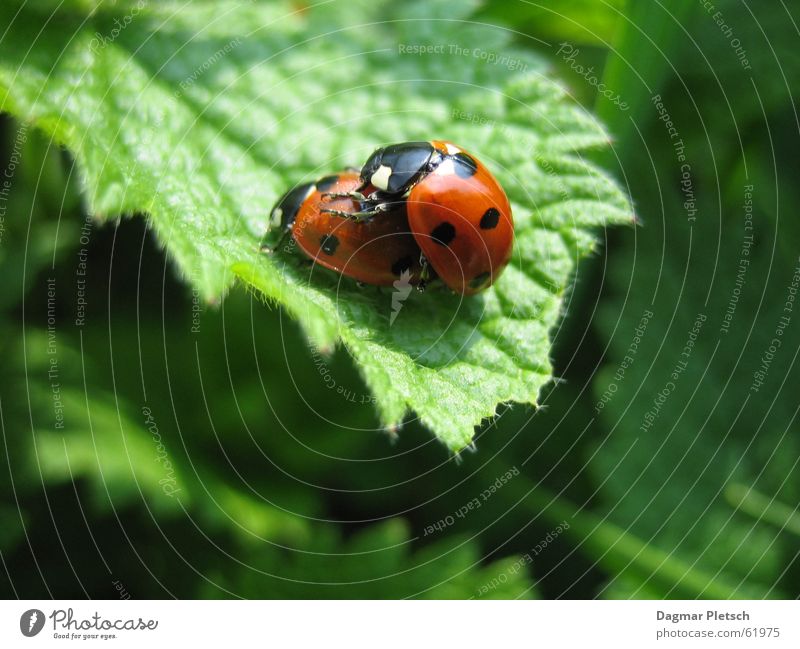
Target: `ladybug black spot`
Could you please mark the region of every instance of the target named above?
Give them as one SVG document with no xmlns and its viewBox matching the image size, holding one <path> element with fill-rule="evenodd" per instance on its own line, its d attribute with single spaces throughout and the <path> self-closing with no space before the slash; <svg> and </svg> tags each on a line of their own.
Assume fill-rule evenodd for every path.
<svg viewBox="0 0 800 649">
<path fill-rule="evenodd" d="M 490 272 L 485 272 L 480 274 L 471 280 L 469 284 L 472 289 L 476 289 L 480 288 L 485 285 L 490 278 L 491 274 Z"/>
<path fill-rule="evenodd" d="M 456 236 L 456 229 L 450 222 L 442 222 L 433 229 L 431 235 L 433 242 L 446 247 Z"/>
<path fill-rule="evenodd" d="M 495 208 L 489 208 L 482 217 L 480 221 L 480 229 L 492 229 L 496 227 L 499 221 L 500 212 Z"/>
<path fill-rule="evenodd" d="M 332 256 L 335 252 L 339 244 L 339 241 L 337 237 L 333 235 L 323 235 L 320 239 L 321 250 L 325 253 Z"/>
<path fill-rule="evenodd" d="M 453 156 L 454 162 L 455 160 L 454 168 L 456 175 L 462 178 L 469 178 L 477 172 L 477 162 L 470 156 L 462 151 Z"/>
<path fill-rule="evenodd" d="M 331 188 L 339 179 L 339 175 L 330 175 L 324 177 L 320 179 L 316 182 L 316 189 L 321 192 L 324 192 Z"/>
<path fill-rule="evenodd" d="M 403 272 L 410 270 L 413 264 L 413 258 L 410 256 L 406 256 L 400 259 L 399 259 L 392 265 L 391 270 L 392 273 L 397 276 L 401 276 Z"/>
</svg>

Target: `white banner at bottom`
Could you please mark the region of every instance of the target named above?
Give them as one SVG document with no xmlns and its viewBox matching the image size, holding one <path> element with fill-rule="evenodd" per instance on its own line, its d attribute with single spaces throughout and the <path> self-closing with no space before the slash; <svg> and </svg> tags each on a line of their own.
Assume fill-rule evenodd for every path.
<svg viewBox="0 0 800 649">
<path fill-rule="evenodd" d="M 800 647 L 800 602 L 794 601 L 280 601 L 75 601 L 0 601 L 0 647 L 74 646 L 157 647 L 214 646 L 230 649 L 253 646 L 394 649 L 417 647 L 512 647 L 569 646 L 662 647 L 675 646 Z"/>
</svg>

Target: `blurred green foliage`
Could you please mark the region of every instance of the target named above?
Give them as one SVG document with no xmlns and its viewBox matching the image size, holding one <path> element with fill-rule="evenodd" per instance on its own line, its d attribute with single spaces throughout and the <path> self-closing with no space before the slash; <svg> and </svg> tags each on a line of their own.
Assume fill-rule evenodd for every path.
<svg viewBox="0 0 800 649">
<path fill-rule="evenodd" d="M 565 1 L 513 12 L 502 2 L 476 7 L 474 19 L 507 26 L 517 48 L 530 48 L 553 65 L 570 94 L 600 114 L 615 139 L 612 152 L 596 156 L 630 191 L 642 228 L 608 231 L 602 251 L 579 265 L 560 325 L 551 332 L 557 380 L 546 389 L 540 410 L 509 406 L 477 433 L 476 450 L 455 463 L 415 420 L 392 440 L 378 426 L 370 393 L 347 354 L 340 350 L 324 361 L 327 383 L 298 326 L 283 313 L 239 289 L 213 309 L 176 276 L 172 263 L 140 219 L 101 225 L 89 219 L 72 159 L 30 128 L 4 117 L 0 124 L 0 170 L 19 158 L 3 222 L 0 267 L 7 279 L 0 294 L 4 370 L 0 382 L 3 470 L 0 474 L 0 581 L 5 597 L 118 597 L 112 581 L 119 580 L 133 597 L 799 597 L 797 379 L 800 317 L 795 309 L 758 393 L 750 388 L 778 327 L 798 260 L 798 119 L 789 83 L 798 77 L 797 10 L 716 2 L 748 56 L 748 71 L 715 19 L 700 3 L 676 2 L 670 15 L 656 2 L 602 3 L 585 20 Z M 629 103 L 627 112 L 609 104 L 557 50 L 565 40 L 582 50 L 575 58 Z M 752 184 L 753 239 L 743 284 L 737 285 L 745 234 L 745 200 Z M 686 366 L 649 428 L 642 425 L 679 361 Z M 81 248 L 86 248 L 85 324 L 75 325 Z M 695 205 L 689 205 L 674 141 L 683 140 Z M 679 135 L 672 139 L 651 98 L 659 95 Z M 631 363 L 625 360 L 646 311 L 652 312 Z M 699 313 L 706 317 L 687 356 L 681 356 Z M 484 500 L 481 495 L 513 467 L 519 472 Z M 49 354 L 48 318 L 55 317 L 57 354 Z M 725 333 L 722 328 L 735 288 L 739 297 Z M 64 428 L 56 428 L 55 394 L 63 405 Z M 459 516 L 474 498 L 482 504 Z"/>
</svg>

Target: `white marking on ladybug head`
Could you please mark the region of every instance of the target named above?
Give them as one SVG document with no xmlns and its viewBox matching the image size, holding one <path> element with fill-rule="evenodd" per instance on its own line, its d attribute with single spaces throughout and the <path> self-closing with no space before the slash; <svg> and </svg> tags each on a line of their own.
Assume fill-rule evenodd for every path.
<svg viewBox="0 0 800 649">
<path fill-rule="evenodd" d="M 387 190 L 389 180 L 392 170 L 389 166 L 381 165 L 372 175 L 370 181 L 372 185 L 381 190 Z"/>
<path fill-rule="evenodd" d="M 451 143 L 447 142 L 446 141 L 445 146 L 446 150 L 449 155 L 454 155 L 461 152 L 461 149 Z"/>
<path fill-rule="evenodd" d="M 283 211 L 281 207 L 276 207 L 272 212 L 270 221 L 270 225 L 277 228 L 280 224 L 283 216 Z"/>
</svg>

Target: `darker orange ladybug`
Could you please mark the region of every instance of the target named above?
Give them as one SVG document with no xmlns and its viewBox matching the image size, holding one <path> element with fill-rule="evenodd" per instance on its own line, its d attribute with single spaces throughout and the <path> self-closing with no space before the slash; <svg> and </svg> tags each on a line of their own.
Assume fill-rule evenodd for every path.
<svg viewBox="0 0 800 649">
<path fill-rule="evenodd" d="M 262 247 L 273 251 L 290 234 L 304 254 L 322 266 L 362 282 L 375 285 L 390 285 L 404 279 L 414 286 L 422 284 L 433 275 L 424 263 L 419 246 L 410 231 L 405 201 L 383 202 L 380 218 L 362 218 L 362 203 L 350 197 L 362 184 L 358 172 L 352 170 L 322 178 L 314 182 L 297 186 L 283 196 L 272 211 L 269 236 L 275 243 Z"/>
<path fill-rule="evenodd" d="M 360 172 L 361 185 L 347 196 L 360 202 L 361 210 L 350 218 L 369 220 L 387 210 L 399 200 L 405 200 L 410 228 L 426 259 L 448 287 L 457 293 L 471 295 L 489 287 L 500 275 L 510 260 L 513 247 L 514 231 L 510 205 L 503 189 L 487 168 L 473 156 L 455 144 L 444 141 L 398 143 L 377 149 L 369 158 Z"/>
</svg>

